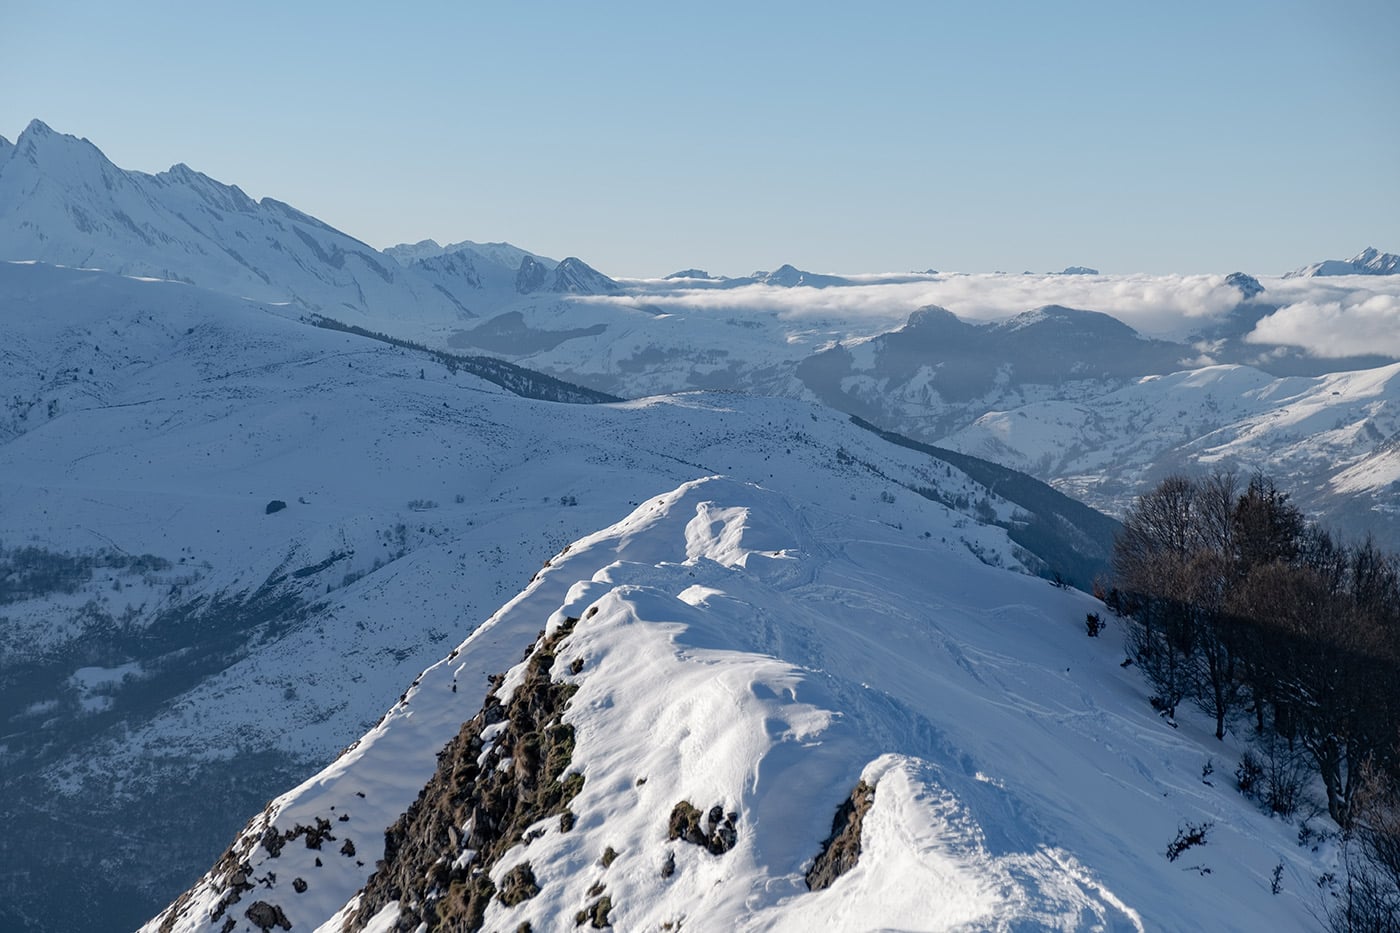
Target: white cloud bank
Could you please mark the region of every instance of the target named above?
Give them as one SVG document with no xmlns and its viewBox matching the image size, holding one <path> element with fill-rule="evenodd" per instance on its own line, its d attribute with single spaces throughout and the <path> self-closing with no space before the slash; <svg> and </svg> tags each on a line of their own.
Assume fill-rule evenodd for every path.
<svg viewBox="0 0 1400 933">
<path fill-rule="evenodd" d="M 1059 275 L 954 273 L 934 275 L 900 274 L 844 276 L 852 284 L 824 288 L 751 285 L 720 289 L 666 280 L 627 280 L 630 295 L 600 297 L 586 300 L 675 312 L 771 315 L 782 321 L 803 324 L 831 324 L 833 332 L 872 334 L 901 326 L 913 310 L 938 304 L 969 321 L 998 321 L 1038 307 L 1054 304 L 1110 314 L 1147 336 L 1183 340 L 1202 331 L 1236 307 L 1243 300 L 1239 290 L 1226 284 L 1224 275 Z M 1266 292 L 1257 300 L 1280 308 L 1261 321 L 1248 338 L 1253 343 L 1296 346 L 1322 358 L 1378 353 L 1400 358 L 1400 276 L 1340 276 L 1305 278 L 1260 278 Z"/>
<path fill-rule="evenodd" d="M 1380 354 L 1400 358 L 1400 294 L 1358 291 L 1332 300 L 1309 299 L 1287 305 L 1259 322 L 1247 339 L 1252 343 L 1281 344 L 1302 347 L 1316 357 L 1338 357 Z"/>
<path fill-rule="evenodd" d="M 930 305 L 942 306 L 962 318 L 975 321 L 1000 320 L 1039 307 L 1052 304 L 1107 313 L 1152 336 L 1183 337 L 1235 306 L 1242 299 L 1238 290 L 1225 284 L 1223 275 L 1093 275 L 942 274 L 931 276 L 847 276 L 853 284 L 823 288 L 800 287 L 790 288 L 757 284 L 731 288 L 694 288 L 658 280 L 626 282 L 638 291 L 629 297 L 594 299 L 646 306 L 666 311 L 768 312 L 783 318 L 830 318 L 886 322 L 897 327 L 913 310 Z"/>
</svg>

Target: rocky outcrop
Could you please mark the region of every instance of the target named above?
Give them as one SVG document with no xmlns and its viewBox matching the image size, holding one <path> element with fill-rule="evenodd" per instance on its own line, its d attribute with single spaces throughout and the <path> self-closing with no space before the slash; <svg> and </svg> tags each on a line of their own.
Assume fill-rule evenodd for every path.
<svg viewBox="0 0 1400 933">
<path fill-rule="evenodd" d="M 393 929 L 407 933 L 425 925 L 430 930 L 478 931 L 492 896 L 512 905 L 540 892 L 528 863 L 517 864 L 505 877 L 499 894 L 490 876 L 492 870 L 525 835 L 545 832 L 536 823 L 558 816 L 557 831 L 568 831 L 574 823 L 567 806 L 583 786 L 582 774 L 566 774 L 574 749 L 573 728 L 561 719 L 577 686 L 550 678 L 558 650 L 579 620 L 569 618 L 527 652 L 525 677 L 504 700 L 499 694 L 504 678 L 498 674 L 481 710 L 440 753 L 437 771 L 411 807 L 385 833 L 385 856 L 363 891 L 358 910 L 347 919 L 345 930 L 359 930 L 390 902 L 398 901 L 401 910 Z"/>
<path fill-rule="evenodd" d="M 737 826 L 738 814 L 734 812 L 725 813 L 721 805 L 714 805 L 705 816 L 686 799 L 676 804 L 671 813 L 668 826 L 668 839 L 686 841 L 701 847 L 715 855 L 721 855 L 732 849 L 737 842 Z"/>
<path fill-rule="evenodd" d="M 521 294 L 529 294 L 539 289 L 544 285 L 548 272 L 547 268 L 532 257 L 526 254 L 522 259 L 518 269 L 515 284 L 516 291 Z"/>
<path fill-rule="evenodd" d="M 873 804 L 874 787 L 861 780 L 850 795 L 840 806 L 833 820 L 831 833 L 806 876 L 806 881 L 810 890 L 817 891 L 831 886 L 837 878 L 854 868 L 858 862 L 861 852 L 861 837 L 863 818 Z"/>
</svg>

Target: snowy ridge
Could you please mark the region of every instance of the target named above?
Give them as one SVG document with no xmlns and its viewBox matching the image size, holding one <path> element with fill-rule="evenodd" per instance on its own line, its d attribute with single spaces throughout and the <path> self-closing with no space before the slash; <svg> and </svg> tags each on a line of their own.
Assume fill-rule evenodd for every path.
<svg viewBox="0 0 1400 933">
<path fill-rule="evenodd" d="M 323 773 L 279 798 L 242 833 L 229 856 L 149 930 L 253 929 L 243 915 L 253 897 L 280 909 L 295 929 L 338 930 L 349 914 L 337 907 L 367 880 L 383 844 L 373 829 L 411 801 L 437 764 L 434 754 L 472 711 L 490 669 L 506 670 L 537 631 L 581 619 L 558 649 L 552 677 L 578 685 L 565 717 L 577 740 L 569 771 L 584 775 L 568 832 L 551 821 L 490 869 L 498 887 L 509 870 L 528 860 L 541 891 L 513 908 L 493 900 L 485 927 L 555 929 L 606 891 L 618 929 L 646 929 L 670 921 L 698 929 L 1087 929 L 1304 929 L 1311 864 L 1283 826 L 1251 810 L 1231 788 L 1203 785 L 1200 766 L 1212 748 L 1197 730 L 1171 731 L 1147 709 L 1136 673 L 1121 669 L 1111 641 L 1084 639 L 1079 619 L 1095 602 L 1032 579 L 912 546 L 889 529 L 727 480 L 709 478 L 654 498 L 617 524 L 572 544 L 448 658 L 428 669 L 375 729 Z M 808 893 L 802 879 L 842 798 L 862 778 L 876 787 L 857 867 L 824 892 Z M 679 800 L 733 811 L 738 835 L 733 849 L 718 856 L 666 835 L 668 814 Z M 1182 820 L 1216 826 L 1198 861 L 1211 872 L 1183 871 L 1160 853 Z M 335 835 L 317 851 L 291 841 L 275 857 L 261 841 L 271 826 L 282 836 L 321 819 Z M 1280 897 L 1269 893 L 1268 874 L 1282 857 L 1291 885 Z M 258 882 L 236 902 L 226 903 L 239 878 Z M 518 684 L 524 663 L 509 670 L 501 694 Z M 393 904 L 368 928 L 388 929 Z M 354 857 L 334 853 L 353 834 Z M 617 855 L 606 867 L 596 861 L 610 847 Z"/>
</svg>

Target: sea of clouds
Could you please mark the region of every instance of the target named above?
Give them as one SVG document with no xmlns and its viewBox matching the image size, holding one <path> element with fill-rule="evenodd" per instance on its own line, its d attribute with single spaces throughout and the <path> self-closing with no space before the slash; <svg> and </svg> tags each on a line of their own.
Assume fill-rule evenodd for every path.
<svg viewBox="0 0 1400 933">
<path fill-rule="evenodd" d="M 933 275 L 847 275 L 850 284 L 820 288 L 751 284 L 727 288 L 697 285 L 693 280 L 626 280 L 629 294 L 591 299 L 667 312 L 766 312 L 784 319 L 849 320 L 869 328 L 898 327 L 918 308 L 936 304 L 969 321 L 995 321 L 1050 304 L 1111 314 L 1148 336 L 1185 341 L 1239 306 L 1243 295 L 1219 274 L 1150 275 L 1146 274 L 1102 275 L 976 274 L 946 273 Z M 1261 320 L 1247 339 L 1262 344 L 1298 346 L 1321 358 L 1375 353 L 1400 357 L 1400 276 L 1354 276 L 1300 278 L 1260 277 L 1265 292 L 1255 300 L 1277 308 Z"/>
</svg>

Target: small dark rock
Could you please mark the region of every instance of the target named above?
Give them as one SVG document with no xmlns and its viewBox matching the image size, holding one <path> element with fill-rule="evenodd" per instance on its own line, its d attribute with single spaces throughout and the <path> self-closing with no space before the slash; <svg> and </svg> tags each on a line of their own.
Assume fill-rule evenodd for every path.
<svg viewBox="0 0 1400 933">
<path fill-rule="evenodd" d="M 287 508 L 287 504 L 281 500 L 272 500 L 265 506 L 265 514 L 273 514 Z"/>
<path fill-rule="evenodd" d="M 281 907 L 262 901 L 256 901 L 245 912 L 246 919 L 264 933 L 269 933 L 275 926 L 285 930 L 291 930 L 292 926 Z"/>
<path fill-rule="evenodd" d="M 585 911 L 581 912 L 582 920 L 576 914 L 576 925 L 580 925 L 587 920 L 593 929 L 602 929 L 612 927 L 608 916 L 612 906 L 610 897 L 604 895 L 588 907 Z"/>
<path fill-rule="evenodd" d="M 702 828 L 702 816 L 700 811 L 687 801 L 683 800 L 676 804 L 669 818 L 668 839 L 680 839 L 699 846 L 716 855 L 720 855 L 732 849 L 737 842 L 737 813 L 726 814 L 720 805 L 713 806 L 703 819 L 706 825 Z"/>
<path fill-rule="evenodd" d="M 666 857 L 661 866 L 660 874 L 662 878 L 668 878 L 674 875 L 676 869 L 675 862 L 675 855 L 673 851 L 668 851 Z"/>
<path fill-rule="evenodd" d="M 285 843 L 281 834 L 272 826 L 268 826 L 264 831 L 259 842 L 268 852 L 271 857 L 275 858 L 279 857 Z"/>
<path fill-rule="evenodd" d="M 348 857 L 352 857 L 356 855 L 356 850 L 352 840 L 346 837 L 340 851 L 341 854 Z"/>
<path fill-rule="evenodd" d="M 537 895 L 540 889 L 529 862 L 523 862 L 510 870 L 502 879 L 502 885 L 496 896 L 501 903 L 509 907 L 513 907 Z"/>
<path fill-rule="evenodd" d="M 308 888 L 307 882 L 302 878 L 298 877 L 293 880 L 292 885 L 293 889 L 298 893 L 304 893 Z"/>
</svg>

